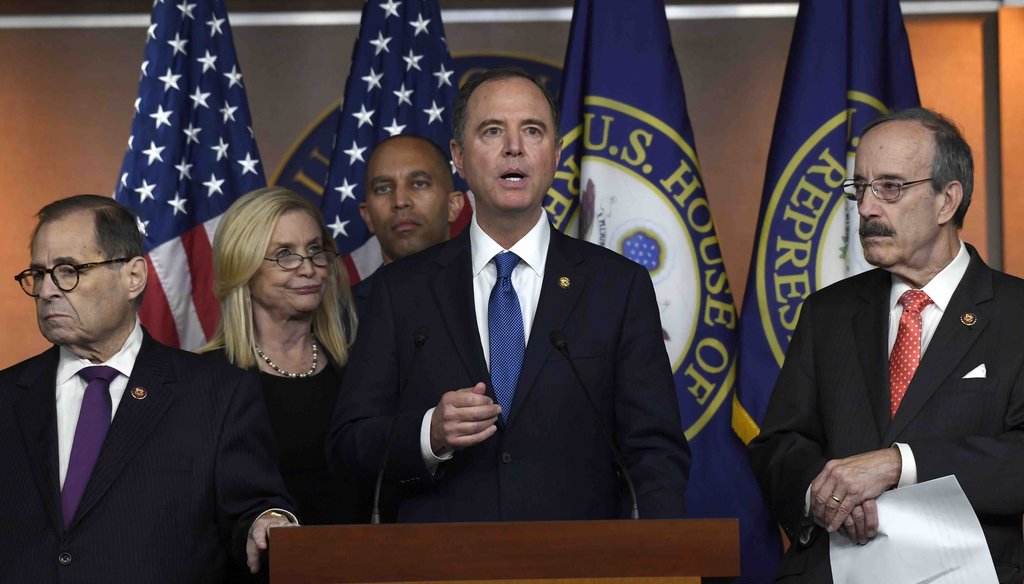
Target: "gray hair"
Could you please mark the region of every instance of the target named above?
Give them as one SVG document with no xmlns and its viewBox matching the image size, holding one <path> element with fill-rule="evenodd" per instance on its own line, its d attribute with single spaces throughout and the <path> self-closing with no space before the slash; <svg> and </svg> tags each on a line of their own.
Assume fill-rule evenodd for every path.
<svg viewBox="0 0 1024 584">
<path fill-rule="evenodd" d="M 931 132 L 935 143 L 935 150 L 932 162 L 932 176 L 931 185 L 934 191 L 940 191 L 953 181 L 960 182 L 963 188 L 963 198 L 953 217 L 954 224 L 958 229 L 962 227 L 972 198 L 974 169 L 971 149 L 963 137 L 962 132 L 953 121 L 939 113 L 925 108 L 918 107 L 894 111 L 878 118 L 867 124 L 862 132 L 862 136 L 872 129 L 887 122 L 898 121 L 909 121 L 919 123 Z"/>
</svg>

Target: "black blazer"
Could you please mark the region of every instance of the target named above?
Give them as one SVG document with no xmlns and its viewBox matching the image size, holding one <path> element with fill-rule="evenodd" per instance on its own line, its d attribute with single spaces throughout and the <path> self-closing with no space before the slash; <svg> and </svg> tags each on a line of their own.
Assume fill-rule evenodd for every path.
<svg viewBox="0 0 1024 584">
<path fill-rule="evenodd" d="M 376 272 L 360 281 L 351 287 L 354 306 L 360 325 L 368 318 L 370 299 L 372 296 L 373 283 Z"/>
<path fill-rule="evenodd" d="M 966 273 L 952 297 L 895 417 L 890 420 L 887 352 L 890 273 L 877 269 L 842 281 L 811 295 L 803 304 L 802 313 L 772 395 L 760 435 L 750 444 L 750 455 L 756 473 L 775 514 L 792 543 L 783 561 L 780 575 L 808 582 L 831 582 L 827 534 L 803 517 L 804 496 L 810 483 L 829 460 L 892 446 L 894 442 L 908 443 L 915 456 L 919 482 L 954 474 L 978 515 L 988 542 L 1001 582 L 1021 582 L 1024 483 L 1024 281 L 990 269 L 969 245 L 971 259 Z M 964 375 L 985 363 L 986 378 L 963 379 Z M 811 539 L 806 545 L 799 542 L 800 528 L 811 529 Z M 977 322 L 970 326 L 961 319 L 972 313 Z"/>
<path fill-rule="evenodd" d="M 452 521 L 614 518 L 628 516 L 628 498 L 594 415 L 564 358 L 551 345 L 548 334 L 555 329 L 562 330 L 603 421 L 623 453 L 637 489 L 642 517 L 681 517 L 685 511 L 684 495 L 691 455 L 681 428 L 671 369 L 664 346 L 653 286 L 644 268 L 608 250 L 552 231 L 542 289 L 508 422 L 499 424 L 498 433 L 483 443 L 457 452 L 431 476 L 420 455 L 419 437 L 422 418 L 445 392 L 490 381 L 479 337 L 474 308 L 469 230 L 452 240 L 389 265 L 375 273 L 370 308 L 350 360 L 328 445 L 329 460 L 347 472 L 369 479 L 376 473 L 392 419 L 397 425 L 386 481 L 403 489 L 396 513 L 399 521 Z M 429 339 L 415 358 L 413 336 L 420 326 L 429 329 Z M 400 385 L 408 382 L 400 399 Z"/>
<path fill-rule="evenodd" d="M 313 435 L 325 436 L 328 430 L 332 408 L 323 411 L 321 403 L 313 402 L 320 410 L 315 412 L 304 405 L 311 402 L 300 399 L 292 401 L 294 386 L 311 380 L 290 380 L 287 394 L 277 394 L 275 398 L 268 396 L 266 387 L 261 387 L 263 398 L 281 400 L 284 395 L 288 403 L 281 403 L 282 412 L 275 412 L 272 401 L 265 401 L 275 442 L 279 448 L 277 456 L 282 476 L 304 524 L 313 525 L 352 523 L 368 523 L 371 517 L 372 491 L 369 487 L 335 474 L 326 477 L 326 457 L 315 467 L 308 466 L 307 456 L 315 452 L 321 457 L 325 456 L 324 440 L 314 441 Z M 345 368 L 322 346 L 321 353 L 327 360 L 330 367 L 339 380 L 344 377 Z M 284 450 L 288 446 L 298 451 L 302 461 L 289 460 Z M 211 357 L 227 360 L 226 351 L 221 347 L 208 352 Z M 262 385 L 266 377 L 255 364 L 247 370 L 258 376 Z M 299 432 L 296 426 L 300 424 L 304 427 Z M 296 462 L 301 466 L 296 470 Z"/>
<path fill-rule="evenodd" d="M 172 349 L 157 342 L 147 335 L 73 522 L 65 531 L 59 493 L 54 385 L 59 353 L 57 346 L 0 373 L 0 501 L 7 502 L 0 516 L 0 582 L 62 583 L 139 582 L 172 584 L 222 581 L 229 561 L 244 564 L 245 539 L 254 517 L 270 507 L 293 510 L 278 471 L 267 416 L 255 377 L 220 360 Z M 146 390 L 145 399 L 132 398 L 133 387 Z"/>
</svg>

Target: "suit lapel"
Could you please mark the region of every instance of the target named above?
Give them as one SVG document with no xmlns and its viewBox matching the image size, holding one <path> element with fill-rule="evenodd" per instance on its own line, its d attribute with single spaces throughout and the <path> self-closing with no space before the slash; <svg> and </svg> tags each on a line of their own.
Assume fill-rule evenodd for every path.
<svg viewBox="0 0 1024 584">
<path fill-rule="evenodd" d="M 474 384 L 481 380 L 486 380 L 488 385 L 488 395 L 494 397 L 479 335 L 476 318 L 472 276 L 472 256 L 470 247 L 469 228 L 447 244 L 437 257 L 437 270 L 432 281 L 435 302 L 453 342 L 454 348 Z"/>
<path fill-rule="evenodd" d="M 175 378 L 167 353 L 168 349 L 160 345 L 146 334 L 131 375 L 109 430 L 98 460 L 84 492 L 75 517 L 69 529 L 73 528 L 103 496 L 156 426 L 175 398 L 173 385 Z M 133 397 L 134 388 L 143 388 L 145 399 Z"/>
<path fill-rule="evenodd" d="M 56 421 L 55 378 L 60 349 L 54 346 L 22 373 L 17 383 L 23 393 L 14 407 L 23 442 L 32 472 L 48 515 L 54 527 L 58 532 L 63 530 L 63 521 L 60 503 L 60 495 Z"/>
<path fill-rule="evenodd" d="M 886 271 L 876 270 L 869 284 L 860 290 L 860 295 L 865 304 L 853 315 L 852 326 L 864 383 L 862 388 L 871 407 L 876 424 L 877 435 L 881 437 L 883 429 L 889 425 L 890 417 L 887 366 L 888 361 L 887 348 L 889 307 L 888 302 L 891 277 Z"/>
<path fill-rule="evenodd" d="M 533 389 L 539 372 L 553 350 L 550 340 L 550 331 L 562 329 L 569 314 L 586 284 L 586 274 L 580 265 L 584 260 L 568 247 L 569 237 L 550 227 L 551 235 L 539 300 L 518 381 L 516 391 L 507 425 L 513 424 L 520 404 L 525 403 Z M 563 277 L 568 278 L 568 285 L 564 287 L 559 283 Z"/>
<path fill-rule="evenodd" d="M 885 436 L 885 443 L 894 442 L 962 360 L 968 351 L 981 335 L 994 315 L 987 313 L 983 304 L 993 297 L 991 271 L 978 256 L 974 249 L 968 246 L 972 259 L 965 274 L 950 300 L 915 374 Z M 962 315 L 969 312 L 977 316 L 976 324 L 967 327 L 960 320 Z"/>
</svg>

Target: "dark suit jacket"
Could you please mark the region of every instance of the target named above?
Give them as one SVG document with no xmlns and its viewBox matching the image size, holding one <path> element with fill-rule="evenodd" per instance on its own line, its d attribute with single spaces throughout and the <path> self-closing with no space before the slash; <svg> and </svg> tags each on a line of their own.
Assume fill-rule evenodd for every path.
<svg viewBox="0 0 1024 584">
<path fill-rule="evenodd" d="M 363 322 L 363 319 L 368 317 L 369 306 L 372 295 L 372 289 L 375 272 L 374 273 L 355 284 L 351 288 L 355 308 L 360 326 Z"/>
<path fill-rule="evenodd" d="M 256 377 L 223 361 L 169 348 L 146 336 L 75 518 L 65 531 L 59 493 L 54 383 L 59 352 L 56 347 L 0 373 L 0 497 L 5 509 L 0 515 L 0 582 L 46 584 L 137 582 L 177 584 L 222 581 L 229 561 L 244 562 L 245 537 L 254 518 L 267 508 L 293 509 L 277 469 L 267 416 Z M 133 387 L 145 388 L 145 399 L 132 398 Z"/>
<path fill-rule="evenodd" d="M 552 229 L 542 289 L 508 422 L 500 423 L 497 434 L 479 445 L 459 451 L 432 476 L 421 458 L 419 440 L 422 417 L 447 391 L 490 382 L 474 313 L 469 230 L 452 240 L 389 265 L 375 274 L 369 317 L 373 326 L 363 327 L 351 358 L 328 444 L 330 460 L 350 473 L 370 479 L 376 473 L 392 419 L 397 427 L 386 479 L 404 488 L 397 512 L 398 521 L 454 521 L 612 518 L 626 516 L 629 502 L 593 412 L 563 357 L 552 347 L 548 336 L 553 329 L 562 330 L 599 411 L 597 415 L 613 433 L 635 483 L 642 517 L 680 517 L 685 511 L 684 494 L 691 457 L 681 427 L 670 365 L 665 351 L 653 286 L 645 269 L 611 251 L 566 236 Z M 416 357 L 412 338 L 419 326 L 429 329 L 429 339 Z M 400 385 L 408 384 L 399 399 Z"/>
<path fill-rule="evenodd" d="M 247 370 L 258 376 L 268 410 L 270 426 L 278 447 L 277 456 L 282 477 L 305 525 L 356 523 L 368 523 L 371 513 L 372 491 L 343 476 L 326 476 L 326 458 L 314 465 L 306 457 L 314 453 L 324 456 L 324 439 L 317 445 L 312 435 L 325 436 L 329 428 L 331 411 L 322 409 L 322 403 L 291 399 L 296 381 L 300 384 L 311 380 L 289 380 L 288 394 L 268 393 L 263 381 L 273 378 L 268 374 L 261 374 L 259 366 L 255 365 Z M 321 356 L 327 358 L 328 364 L 339 380 L 343 378 L 345 370 L 325 348 L 321 347 Z M 209 356 L 227 360 L 226 350 L 222 347 L 208 352 Z M 300 460 L 289 459 L 284 450 L 289 446 L 298 453 Z M 304 406 L 314 402 L 320 410 L 314 411 Z M 301 422 L 303 429 L 296 435 L 296 426 Z M 279 410 L 275 410 L 274 401 L 278 401 Z M 311 391 L 315 393 L 316 388 L 305 386 Z M 283 397 L 288 403 L 280 403 Z M 337 392 L 338 386 L 332 386 Z"/>
<path fill-rule="evenodd" d="M 761 433 L 750 445 L 750 456 L 763 490 L 792 544 L 783 560 L 780 574 L 808 582 L 831 582 L 827 535 L 802 516 L 806 489 L 828 460 L 889 447 L 895 442 L 908 443 L 915 456 L 919 482 L 954 474 L 979 516 L 1001 581 L 1020 581 L 1022 560 L 1022 514 L 1024 503 L 1024 281 L 990 269 L 969 245 L 970 265 L 946 309 L 895 417 L 890 420 L 887 352 L 890 273 L 877 269 L 842 281 L 810 296 L 803 304 L 802 313 L 768 407 Z M 985 363 L 988 375 L 983 379 L 963 379 L 965 374 Z M 801 528 L 813 530 L 808 544 L 798 542 Z M 977 323 L 970 327 L 960 320 L 963 314 L 975 314 Z"/>
</svg>

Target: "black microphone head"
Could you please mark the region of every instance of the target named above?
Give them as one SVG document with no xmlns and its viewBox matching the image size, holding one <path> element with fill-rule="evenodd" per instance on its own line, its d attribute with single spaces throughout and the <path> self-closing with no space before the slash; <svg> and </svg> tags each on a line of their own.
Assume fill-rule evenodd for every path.
<svg viewBox="0 0 1024 584">
<path fill-rule="evenodd" d="M 567 351 L 567 341 L 565 336 L 561 330 L 556 329 L 551 331 L 549 337 L 550 341 L 555 348 L 561 352 Z"/>
<path fill-rule="evenodd" d="M 424 326 L 420 326 L 415 330 L 414 335 L 414 347 L 417 349 L 421 348 L 426 343 L 429 338 L 429 329 Z"/>
</svg>

